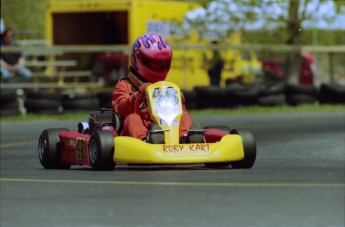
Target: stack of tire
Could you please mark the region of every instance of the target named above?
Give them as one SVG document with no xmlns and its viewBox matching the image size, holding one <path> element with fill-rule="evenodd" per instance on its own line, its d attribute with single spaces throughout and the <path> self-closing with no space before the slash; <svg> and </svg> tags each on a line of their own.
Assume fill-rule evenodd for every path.
<svg viewBox="0 0 345 227">
<path fill-rule="evenodd" d="M 13 116 L 20 115 L 21 113 L 19 109 L 19 102 L 17 98 L 17 94 L 15 90 L 11 90 L 3 89 L 2 88 L 0 98 L 1 96 L 1 105 L 0 116 L 2 117 L 9 116 Z"/>
<path fill-rule="evenodd" d="M 256 105 L 257 103 L 257 99 L 259 91 L 258 87 L 254 86 L 246 86 L 239 84 L 231 84 L 226 87 L 225 107 L 230 108 L 241 106 L 247 106 Z"/>
<path fill-rule="evenodd" d="M 272 82 L 264 83 L 260 85 L 259 91 L 257 99 L 257 103 L 262 106 L 279 106 L 286 105 L 285 90 L 286 85 L 284 81 L 280 81 L 278 82 Z"/>
<path fill-rule="evenodd" d="M 182 92 L 185 99 L 185 105 L 187 109 L 196 109 L 197 107 L 197 94 L 196 90 L 192 89 L 191 90 L 183 89 L 180 91 Z"/>
<path fill-rule="evenodd" d="M 194 88 L 196 96 L 196 106 L 198 109 L 215 108 L 225 108 L 226 106 L 227 93 L 227 89 L 214 86 L 196 86 Z"/>
<path fill-rule="evenodd" d="M 99 104 L 101 108 L 112 108 L 112 91 L 103 91 L 105 92 L 101 92 L 97 93 L 97 97 L 99 102 Z"/>
<path fill-rule="evenodd" d="M 62 96 L 59 92 L 37 91 L 27 91 L 25 96 L 24 105 L 26 109 L 27 113 L 44 114 L 58 114 L 62 113 L 63 109 L 61 104 Z"/>
<path fill-rule="evenodd" d="M 339 85 L 322 83 L 320 87 L 318 97 L 320 103 L 325 104 L 345 104 L 345 86 L 343 85 Z"/>
<path fill-rule="evenodd" d="M 286 100 L 289 105 L 295 106 L 303 104 L 310 104 L 314 103 L 318 101 L 318 91 L 316 87 L 314 86 L 309 85 L 293 84 L 287 84 L 285 90 Z"/>
<path fill-rule="evenodd" d="M 96 95 L 94 93 L 88 92 L 76 93 L 78 92 L 70 92 L 72 93 L 67 93 L 62 95 L 62 103 L 63 111 L 66 112 L 86 111 L 97 110 L 100 108 L 100 104 L 98 99 Z"/>
</svg>

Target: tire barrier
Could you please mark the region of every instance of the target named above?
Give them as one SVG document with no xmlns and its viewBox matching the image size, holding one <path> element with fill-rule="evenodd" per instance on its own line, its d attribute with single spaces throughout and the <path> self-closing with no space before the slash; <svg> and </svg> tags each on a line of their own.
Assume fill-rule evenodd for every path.
<svg viewBox="0 0 345 227">
<path fill-rule="evenodd" d="M 285 95 L 283 94 L 276 94 L 272 95 L 260 96 L 257 98 L 257 103 L 261 106 L 282 106 L 287 104 L 286 101 Z"/>
<path fill-rule="evenodd" d="M 23 90 L 19 89 L 15 90 L 16 89 L 2 89 L 0 95 L 1 102 L 0 115 L 1 117 L 14 116 L 25 114 L 25 109 L 23 105 Z"/>
<path fill-rule="evenodd" d="M 27 91 L 25 96 L 24 105 L 26 109 L 27 113 L 48 114 L 58 114 L 62 113 L 63 109 L 61 104 L 62 96 L 60 93 L 53 92 L 39 91 Z"/>
<path fill-rule="evenodd" d="M 97 95 L 98 100 L 100 105 L 100 107 L 105 108 L 112 108 L 112 93 L 111 91 L 109 92 L 99 92 Z"/>
<path fill-rule="evenodd" d="M 265 83 L 260 86 L 257 101 L 257 103 L 262 106 L 279 106 L 286 105 L 285 90 L 286 86 L 285 82 L 271 82 L 269 83 Z"/>
<path fill-rule="evenodd" d="M 336 104 L 345 104 L 345 85 L 322 84 L 319 89 L 313 86 L 298 85 L 286 84 L 282 82 L 271 82 L 256 86 L 248 87 L 232 84 L 224 88 L 209 86 L 198 86 L 191 90 L 182 89 L 185 99 L 186 109 L 228 108 L 232 108 L 240 106 L 260 105 L 261 106 L 273 106 L 290 105 L 294 106 L 307 103 Z M 10 116 L 23 114 L 23 102 L 27 113 L 46 114 L 59 114 L 65 111 L 89 111 L 96 110 L 100 108 L 112 108 L 111 103 L 112 92 L 101 92 L 96 94 L 90 93 L 77 93 L 65 94 L 43 91 L 26 91 L 23 99 L 19 97 L 15 90 L 1 90 L 1 105 L 0 116 Z"/>
<path fill-rule="evenodd" d="M 198 109 L 213 108 L 225 108 L 226 106 L 227 93 L 227 89 L 226 88 L 222 88 L 211 86 L 198 86 L 194 88 L 194 89 L 196 93 L 196 106 Z"/>
<path fill-rule="evenodd" d="M 226 103 L 225 107 L 229 108 L 233 107 L 244 106 L 248 106 L 257 104 L 257 99 L 259 91 L 259 89 L 255 86 L 248 87 L 246 86 L 231 85 L 226 88 L 226 100 L 225 98 Z"/>
<path fill-rule="evenodd" d="M 313 86 L 294 84 L 287 84 L 285 90 L 286 100 L 288 104 L 294 106 L 302 104 L 308 104 L 317 102 L 317 98 L 318 94 L 317 88 Z"/>
<path fill-rule="evenodd" d="M 185 105 L 187 109 L 196 109 L 197 107 L 197 94 L 196 90 L 192 89 L 194 90 L 188 90 L 182 89 L 181 91 L 183 94 L 185 98 Z"/>
<path fill-rule="evenodd" d="M 325 84 L 321 84 L 319 92 L 318 97 L 319 102 L 325 104 L 345 104 L 345 85 L 341 86 L 342 85 Z"/>
<path fill-rule="evenodd" d="M 62 106 L 64 111 L 87 111 L 96 110 L 100 108 L 100 103 L 97 97 L 92 93 L 70 93 L 72 94 L 67 94 L 63 95 L 62 102 Z"/>
</svg>

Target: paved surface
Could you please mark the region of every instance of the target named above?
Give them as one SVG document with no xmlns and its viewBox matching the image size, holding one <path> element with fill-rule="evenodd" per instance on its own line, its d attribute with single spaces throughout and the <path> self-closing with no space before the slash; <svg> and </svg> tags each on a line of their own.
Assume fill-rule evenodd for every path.
<svg viewBox="0 0 345 227">
<path fill-rule="evenodd" d="M 232 128 L 251 128 L 257 140 L 258 154 L 254 168 L 246 170 L 224 169 L 218 170 L 208 169 L 200 165 L 168 167 L 130 167 L 119 164 L 113 172 L 96 172 L 85 166 L 76 166 L 69 170 L 46 170 L 41 167 L 37 155 L 37 140 L 42 130 L 51 127 L 66 127 L 76 130 L 77 122 L 49 122 L 1 123 L 0 227 L 21 226 L 345 226 L 345 112 L 331 113 L 224 116 L 194 117 L 194 121 L 198 121 L 203 125 L 227 125 Z"/>
</svg>

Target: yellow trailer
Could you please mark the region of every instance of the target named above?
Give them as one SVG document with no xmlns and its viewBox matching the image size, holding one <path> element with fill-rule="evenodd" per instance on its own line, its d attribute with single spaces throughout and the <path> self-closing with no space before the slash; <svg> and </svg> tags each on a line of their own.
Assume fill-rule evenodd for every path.
<svg viewBox="0 0 345 227">
<path fill-rule="evenodd" d="M 175 83 L 182 88 L 191 88 L 198 85 L 208 85 L 209 81 L 203 55 L 209 55 L 210 51 L 197 49 L 183 49 L 180 45 L 197 44 L 208 44 L 211 40 L 201 40 L 195 32 L 187 33 L 183 32 L 182 25 L 186 13 L 198 7 L 198 4 L 188 2 L 165 0 L 101 0 L 53 0 L 47 5 L 46 12 L 46 37 L 53 45 L 97 45 L 102 44 L 115 45 L 119 44 L 126 45 L 132 44 L 138 36 L 150 32 L 159 34 L 166 38 L 169 43 L 173 48 L 173 59 L 172 67 L 167 80 Z M 244 61 L 240 51 L 228 50 L 221 50 L 226 63 L 222 73 L 222 84 L 224 85 L 226 80 L 241 74 L 243 70 L 250 65 L 258 66 L 258 62 L 255 57 L 249 60 L 255 62 L 249 64 Z M 240 44 L 240 35 L 236 34 L 223 43 L 233 45 Z"/>
</svg>

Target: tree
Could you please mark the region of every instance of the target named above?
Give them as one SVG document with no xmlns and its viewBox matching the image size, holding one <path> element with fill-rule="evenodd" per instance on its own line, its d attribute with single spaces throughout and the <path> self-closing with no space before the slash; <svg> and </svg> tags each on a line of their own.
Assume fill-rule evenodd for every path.
<svg viewBox="0 0 345 227">
<path fill-rule="evenodd" d="M 302 34 L 304 29 L 322 26 L 326 28 L 331 25 L 335 28 L 340 25 L 340 29 L 345 29 L 345 26 L 338 21 L 337 15 L 343 15 L 345 20 L 345 1 L 302 0 L 283 0 L 279 1 L 267 0 L 215 0 L 209 2 L 204 9 L 199 9 L 186 15 L 185 26 L 188 28 L 195 28 L 201 36 L 210 32 L 220 39 L 226 39 L 230 33 L 236 31 L 253 30 L 257 29 L 264 30 L 275 30 L 285 34 L 285 39 L 282 43 L 293 45 L 300 45 Z M 297 77 L 297 67 L 299 59 L 298 53 L 293 53 L 288 55 L 286 65 L 286 75 L 290 76 L 288 79 L 293 82 Z M 205 5 L 205 0 L 200 1 Z"/>
</svg>

